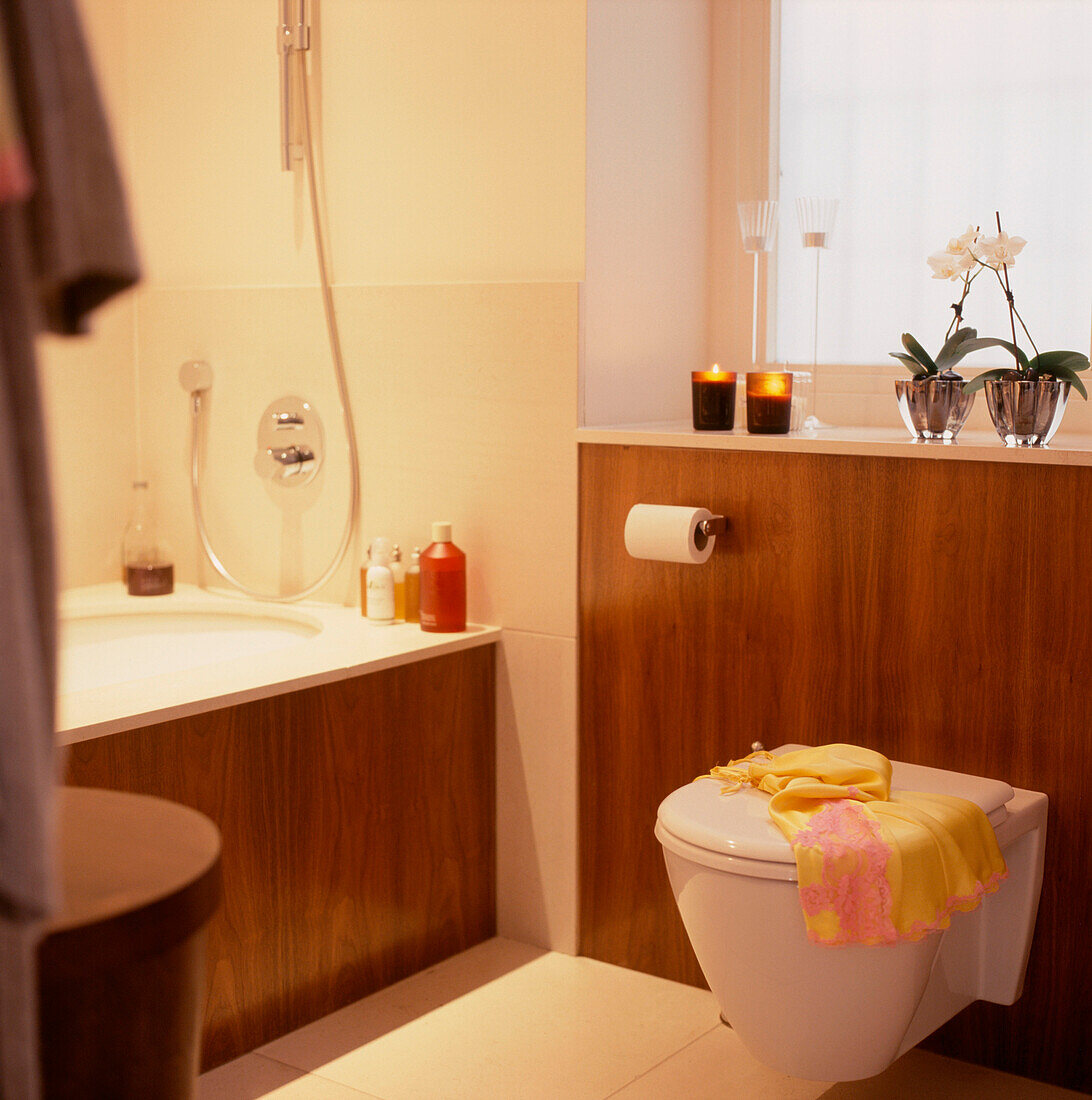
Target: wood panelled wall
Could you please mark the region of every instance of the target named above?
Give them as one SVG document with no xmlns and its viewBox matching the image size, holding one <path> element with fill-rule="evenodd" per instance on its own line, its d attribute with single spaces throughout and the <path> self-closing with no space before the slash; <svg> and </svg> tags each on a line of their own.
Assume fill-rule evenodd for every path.
<svg viewBox="0 0 1092 1100">
<path fill-rule="evenodd" d="M 495 934 L 494 646 L 488 645 L 352 679 L 73 745 L 68 755 L 68 783 L 158 795 L 196 808 L 216 822 L 222 833 L 223 902 L 210 927 L 202 1068 L 209 1069 Z"/>
<path fill-rule="evenodd" d="M 653 826 L 660 799 L 714 765 L 745 754 L 755 739 L 767 745 L 845 741 L 866 744 L 896 759 L 1000 778 L 1050 795 L 1046 875 L 1024 996 L 1013 1007 L 974 1004 L 926 1042 L 938 1052 L 1072 1088 L 1092 1090 L 1089 918 L 1092 907 L 1092 598 L 1092 468 L 957 461 L 582 445 L 580 475 L 580 828 L 581 952 L 589 956 L 695 985 L 704 983 L 676 911 Z M 622 532 L 628 509 L 637 502 L 700 506 L 728 515 L 733 526 L 704 567 L 637 560 L 625 553 Z"/>
</svg>

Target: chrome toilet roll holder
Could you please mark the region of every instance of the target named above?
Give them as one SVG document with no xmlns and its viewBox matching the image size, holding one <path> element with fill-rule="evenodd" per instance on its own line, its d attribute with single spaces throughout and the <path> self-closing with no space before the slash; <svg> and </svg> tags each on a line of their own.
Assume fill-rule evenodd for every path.
<svg viewBox="0 0 1092 1100">
<path fill-rule="evenodd" d="M 699 550 L 703 550 L 709 538 L 725 534 L 729 525 L 727 517 L 720 515 L 714 515 L 706 519 L 702 520 L 696 525 L 695 534 L 695 544 Z M 700 534 L 700 540 L 696 537 Z"/>
</svg>

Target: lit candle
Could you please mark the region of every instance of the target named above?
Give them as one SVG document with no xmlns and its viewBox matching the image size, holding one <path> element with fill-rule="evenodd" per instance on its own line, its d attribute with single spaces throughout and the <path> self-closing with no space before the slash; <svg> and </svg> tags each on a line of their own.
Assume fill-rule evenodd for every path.
<svg viewBox="0 0 1092 1100">
<path fill-rule="evenodd" d="M 736 387 L 736 373 L 720 371 L 719 365 L 714 364 L 712 371 L 692 372 L 692 402 L 693 426 L 695 430 L 731 430 L 734 426 Z"/>
<path fill-rule="evenodd" d="M 792 373 L 788 372 L 749 372 L 746 376 L 747 431 L 756 434 L 786 434 L 791 428 Z"/>
</svg>

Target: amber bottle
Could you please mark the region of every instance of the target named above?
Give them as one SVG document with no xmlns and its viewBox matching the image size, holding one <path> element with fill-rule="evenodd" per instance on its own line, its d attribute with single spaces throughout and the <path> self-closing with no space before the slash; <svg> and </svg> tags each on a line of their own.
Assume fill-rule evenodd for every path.
<svg viewBox="0 0 1092 1100">
<path fill-rule="evenodd" d="M 439 522 L 432 525 L 432 542 L 421 555 L 420 622 L 422 630 L 429 632 L 458 632 L 466 629 L 466 556 L 451 540 L 452 528 L 449 522 Z"/>
</svg>

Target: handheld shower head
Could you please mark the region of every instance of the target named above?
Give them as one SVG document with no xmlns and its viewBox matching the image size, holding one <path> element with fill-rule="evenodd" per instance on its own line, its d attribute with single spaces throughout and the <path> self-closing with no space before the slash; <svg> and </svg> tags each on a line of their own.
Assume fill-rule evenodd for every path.
<svg viewBox="0 0 1092 1100">
<path fill-rule="evenodd" d="M 279 34 L 282 51 L 294 50 L 307 50 L 310 46 L 311 14 L 309 0 L 280 0 L 280 16 L 281 22 Z"/>
<path fill-rule="evenodd" d="M 293 160 L 300 159 L 303 154 L 296 123 L 292 90 L 292 53 L 309 50 L 311 25 L 309 0 L 280 0 L 280 23 L 278 29 L 278 50 L 280 55 L 281 97 L 281 158 L 282 170 L 289 171 L 293 168 Z"/>
<path fill-rule="evenodd" d="M 184 362 L 179 371 L 179 380 L 182 387 L 186 392 L 192 395 L 201 393 L 211 388 L 213 376 L 210 364 L 196 359 Z"/>
</svg>

